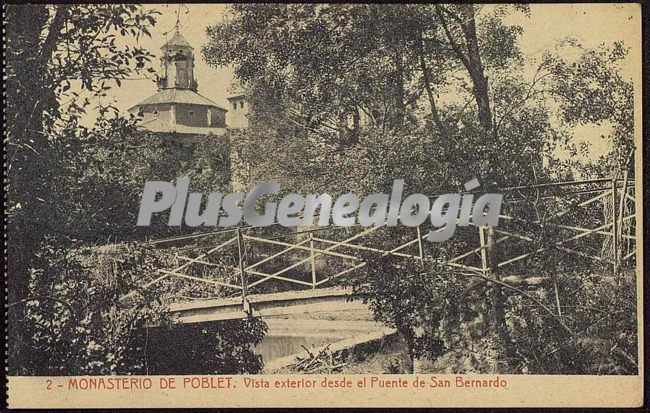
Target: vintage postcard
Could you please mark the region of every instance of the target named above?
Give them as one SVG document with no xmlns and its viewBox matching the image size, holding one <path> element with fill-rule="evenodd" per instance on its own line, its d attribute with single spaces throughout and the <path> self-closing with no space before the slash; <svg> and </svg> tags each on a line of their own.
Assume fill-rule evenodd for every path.
<svg viewBox="0 0 650 413">
<path fill-rule="evenodd" d="M 9 408 L 303 407 L 629 407 L 643 405 L 642 32 L 642 6 L 636 3 L 524 4 L 75 4 L 4 5 L 5 243 L 7 401 Z"/>
</svg>

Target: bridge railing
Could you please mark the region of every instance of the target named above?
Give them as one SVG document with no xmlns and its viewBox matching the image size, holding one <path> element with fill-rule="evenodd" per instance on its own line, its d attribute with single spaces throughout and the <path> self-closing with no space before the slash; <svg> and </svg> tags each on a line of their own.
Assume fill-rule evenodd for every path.
<svg viewBox="0 0 650 413">
<path fill-rule="evenodd" d="M 365 237 L 381 229 L 381 227 L 364 228 L 359 232 L 351 234 L 349 229 L 328 228 L 330 233 L 344 234 L 343 239 L 323 236 L 314 236 L 322 232 L 324 228 L 312 228 L 266 237 L 252 233 L 255 228 L 245 227 L 218 232 L 227 239 L 204 251 L 200 252 L 194 257 L 179 254 L 175 257 L 183 263 L 173 268 L 157 270 L 161 275 L 141 287 L 148 288 L 170 279 L 181 279 L 223 287 L 227 289 L 240 292 L 244 297 L 252 290 L 267 282 L 275 280 L 299 286 L 303 288 L 316 288 L 366 265 L 365 261 L 357 255 L 341 252 L 342 249 L 371 252 L 408 258 L 422 259 L 422 236 L 419 228 L 413 229 L 413 238 L 389 249 L 379 248 L 361 243 Z M 236 265 L 230 267 L 230 274 L 224 274 L 223 279 L 238 278 L 238 283 L 198 277 L 187 273 L 194 266 L 212 266 L 216 264 L 209 259 L 223 253 L 236 246 Z M 350 266 L 331 274 L 325 274 L 316 263 L 324 257 L 337 260 Z M 264 256 L 255 256 L 248 253 L 252 246 L 266 246 Z M 263 268 L 264 264 L 282 261 L 282 268 L 268 270 Z M 292 256 L 284 260 L 292 252 L 307 253 L 304 258 Z M 304 279 L 303 267 L 308 267 L 310 278 Z M 409 253 L 403 251 L 411 246 L 416 246 L 416 251 Z M 270 251 L 273 247 L 282 249 L 278 251 Z M 215 234 L 204 234 L 205 238 Z M 301 240 L 295 236 L 303 236 Z"/>
<path fill-rule="evenodd" d="M 633 265 L 636 251 L 634 182 L 627 179 L 600 179 L 596 180 L 563 182 L 508 188 L 504 189 L 506 210 L 500 217 L 500 226 L 496 228 L 475 227 L 478 234 L 476 244 L 443 261 L 451 271 L 466 271 L 486 275 L 491 269 L 508 269 L 518 274 L 526 261 L 550 250 L 555 250 L 608 264 L 616 271 L 623 265 Z M 375 235 L 387 226 L 381 226 L 346 228 L 325 227 L 305 228 L 268 235 L 268 229 L 242 227 L 151 242 L 158 246 L 181 241 L 205 239 L 219 235 L 219 242 L 190 249 L 191 254 L 175 254 L 179 264 L 170 269 L 159 269 L 155 278 L 141 286 L 146 289 L 171 280 L 182 280 L 219 288 L 221 294 L 242 296 L 244 304 L 248 295 L 260 291 L 260 287 L 274 281 L 284 285 L 286 289 L 305 288 L 316 289 L 368 265 L 363 256 L 371 253 L 423 260 L 425 252 L 424 228 L 416 227 L 408 230 L 413 234 L 395 240 L 395 245 L 378 245 Z M 191 273 L 196 267 L 215 268 L 216 275 L 208 278 Z M 230 255 L 235 260 L 231 264 L 215 263 L 215 257 Z M 585 223 L 566 220 L 572 216 L 577 216 L 580 209 L 584 210 Z M 525 214 L 524 219 L 515 213 L 519 210 L 535 210 L 536 214 Z M 593 240 L 586 248 L 576 242 L 587 239 Z M 556 203 L 550 208 L 542 207 L 544 199 Z M 594 251 L 594 245 L 601 245 L 600 251 Z M 601 241 L 594 242 L 593 237 L 603 237 Z"/>
</svg>

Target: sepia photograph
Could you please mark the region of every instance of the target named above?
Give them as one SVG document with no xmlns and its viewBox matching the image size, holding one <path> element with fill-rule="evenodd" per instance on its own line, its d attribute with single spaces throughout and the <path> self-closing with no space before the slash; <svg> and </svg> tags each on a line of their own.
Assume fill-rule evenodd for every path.
<svg viewBox="0 0 650 413">
<path fill-rule="evenodd" d="M 10 407 L 180 407 L 275 406 L 316 406 L 329 396 L 337 407 L 458 405 L 470 391 L 473 405 L 487 405 L 509 389 L 511 405 L 527 406 L 513 395 L 525 388 L 533 406 L 544 402 L 534 384 L 554 386 L 556 407 L 584 403 L 618 406 L 643 404 L 641 51 L 641 5 L 633 3 L 431 4 L 208 4 L 42 4 L 3 5 L 4 35 L 6 367 Z M 562 387 L 557 380 L 613 380 L 612 390 L 597 396 L 595 387 Z M 278 388 L 296 395 L 281 402 Z"/>
</svg>

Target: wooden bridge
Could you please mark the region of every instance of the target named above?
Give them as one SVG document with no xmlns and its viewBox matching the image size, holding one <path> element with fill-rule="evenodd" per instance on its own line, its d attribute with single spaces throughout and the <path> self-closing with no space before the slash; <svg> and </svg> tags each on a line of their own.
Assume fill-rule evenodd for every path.
<svg viewBox="0 0 650 413">
<path fill-rule="evenodd" d="M 396 256 L 408 259 L 423 260 L 426 250 L 437 245 L 424 240 L 425 227 L 400 228 L 400 236 L 392 236 L 395 227 L 380 226 L 343 228 L 325 227 L 288 229 L 277 225 L 272 227 L 242 227 L 151 241 L 150 246 L 169 249 L 175 256 L 176 266 L 160 269 L 141 285 L 142 290 L 156 288 L 171 299 L 170 310 L 186 323 L 224 320 L 252 316 L 271 316 L 291 312 L 317 311 L 322 306 L 347 306 L 352 310 L 363 304 L 349 302 L 350 291 L 335 288 L 340 277 L 349 276 L 366 265 L 369 256 Z M 458 229 L 450 244 L 459 236 L 462 240 L 453 256 L 434 258 L 452 272 L 490 281 L 516 293 L 527 295 L 526 290 L 545 285 L 557 292 L 557 280 L 537 276 L 536 260 L 543 252 L 555 251 L 610 266 L 612 271 L 635 266 L 636 242 L 636 206 L 634 181 L 627 179 L 627 173 L 624 179 L 598 179 L 549 183 L 502 189 L 505 198 L 498 228 L 471 227 Z M 561 314 L 560 303 L 555 310 L 545 307 L 548 312 Z"/>
<path fill-rule="evenodd" d="M 246 318 L 250 316 L 259 317 L 279 317 L 299 314 L 302 315 L 323 312 L 349 312 L 353 311 L 368 312 L 367 308 L 361 301 L 348 299 L 353 294 L 350 289 L 331 287 L 312 290 L 303 290 L 261 294 L 252 294 L 247 296 L 245 301 L 246 307 L 242 309 L 242 299 L 238 297 L 221 299 L 203 300 L 170 304 L 170 311 L 178 316 L 178 321 L 182 323 L 197 323 Z"/>
</svg>

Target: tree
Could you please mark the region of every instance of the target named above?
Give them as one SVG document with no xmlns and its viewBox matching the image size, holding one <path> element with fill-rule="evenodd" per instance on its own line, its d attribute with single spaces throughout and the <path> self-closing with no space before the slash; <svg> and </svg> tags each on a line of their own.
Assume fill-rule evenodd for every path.
<svg viewBox="0 0 650 413">
<path fill-rule="evenodd" d="M 358 188 L 365 180 L 343 178 L 339 171 L 359 169 L 358 158 L 351 152 L 358 151 L 369 156 L 374 151 L 366 150 L 368 143 L 387 139 L 398 145 L 404 143 L 390 138 L 411 134 L 425 142 L 431 142 L 432 131 L 438 139 L 432 142 L 427 161 L 439 165 L 440 170 L 431 169 L 425 174 L 404 176 L 427 178 L 412 183 L 414 187 L 428 186 L 425 179 L 440 178 L 441 171 L 458 169 L 461 164 L 467 174 L 479 172 L 485 187 L 492 188 L 506 184 L 500 173 L 505 164 L 514 162 L 529 174 L 528 160 L 512 156 L 503 146 L 520 153 L 523 145 L 541 150 L 542 142 L 506 133 L 511 123 L 502 126 L 501 135 L 494 126 L 487 80 L 478 43 L 478 29 L 490 34 L 499 30 L 505 38 L 514 40 L 519 32 L 515 29 L 505 29 L 498 14 L 478 28 L 473 5 L 441 6 L 348 5 L 290 5 L 279 7 L 242 5 L 232 7 L 230 19 L 208 30 L 210 41 L 203 51 L 206 60 L 215 65 L 234 64 L 236 74 L 248 90 L 253 110 L 251 134 L 275 135 L 275 142 L 299 148 L 301 153 L 314 153 L 308 168 L 315 172 L 309 176 L 332 176 L 333 193 L 355 188 L 362 194 L 370 188 Z M 466 70 L 471 84 L 469 97 L 475 100 L 477 117 L 454 107 L 442 109 L 437 106 L 433 88 L 447 86 L 442 79 L 459 65 Z M 499 287 L 493 293 L 497 329 L 508 357 L 512 356 Z M 371 176 L 373 158 L 366 158 L 363 178 L 374 178 L 383 185 L 372 185 L 373 189 L 384 190 L 393 182 L 386 175 L 392 171 L 384 165 L 378 176 Z M 435 187 L 436 192 L 453 190 L 475 176 L 444 176 L 445 181 Z M 425 90 L 432 124 L 412 116 Z M 299 175 L 283 165 L 297 164 L 288 159 L 280 164 L 284 171 L 276 176 L 305 177 L 305 164 L 295 169 Z M 371 119 L 369 130 L 360 130 L 357 116 L 360 109 Z M 500 56 L 501 62 L 516 61 L 517 48 L 513 48 Z M 502 40 L 495 36 L 484 41 L 486 49 L 503 51 L 492 45 Z M 339 151 L 344 155 L 341 163 L 333 162 L 332 154 Z M 266 174 L 275 168 L 260 168 Z M 468 154 L 467 148 L 481 148 Z M 301 185 L 296 178 L 290 184 Z M 319 142 L 317 148 L 308 140 Z M 464 124 L 462 132 L 457 124 Z"/>
<path fill-rule="evenodd" d="M 417 262 L 405 260 L 393 256 L 379 257 L 369 255 L 364 258 L 369 263 L 365 270 L 347 280 L 353 290 L 373 311 L 376 320 L 396 329 L 406 348 L 406 357 L 402 367 L 404 373 L 414 373 L 414 358 L 421 358 L 435 360 L 446 351 L 445 344 L 438 332 L 444 325 L 444 320 L 449 320 L 449 316 L 460 304 L 456 301 L 462 291 L 462 284 L 454 277 L 430 277 L 436 266 L 435 262 Z"/>
<path fill-rule="evenodd" d="M 130 74 L 133 69 L 142 69 L 151 56 L 141 48 L 116 47 L 116 36 L 137 36 L 148 33 L 148 29 L 155 21 L 154 16 L 133 5 L 14 5 L 6 7 L 7 47 L 6 85 L 8 92 L 6 102 L 8 125 L 6 143 L 8 148 L 7 185 L 8 236 L 9 240 L 8 297 L 9 303 L 16 303 L 29 298 L 29 273 L 46 234 L 51 231 L 52 222 L 47 213 L 55 209 L 56 201 L 50 190 L 50 184 L 59 166 L 51 155 L 55 147 L 68 144 L 57 139 L 56 128 L 80 115 L 85 104 L 74 99 L 79 93 L 71 91 L 72 81 L 80 82 L 82 89 L 95 94 L 106 93 L 107 81 L 112 80 L 118 84 Z M 20 359 L 21 323 L 24 313 L 22 306 L 14 306 L 9 313 L 14 340 L 9 356 Z M 63 101 L 70 96 L 74 97 L 62 112 Z"/>
<path fill-rule="evenodd" d="M 299 128 L 329 130 L 344 142 L 356 142 L 355 134 L 358 130 L 361 114 L 388 128 L 401 123 L 405 114 L 405 107 L 412 98 L 410 91 L 406 90 L 409 78 L 404 43 L 408 41 L 404 26 L 399 23 L 411 9 L 391 6 L 325 5 L 237 5 L 231 7 L 232 18 L 219 25 L 207 29 L 211 40 L 202 51 L 207 62 L 215 66 L 236 63 L 235 73 L 242 82 L 256 91 L 250 94 L 253 108 L 267 107 L 268 111 L 254 110 L 263 120 L 273 117 L 272 107 L 286 116 Z M 348 123 L 348 117 L 358 119 Z"/>
<path fill-rule="evenodd" d="M 616 42 L 610 47 L 602 45 L 595 49 L 587 49 L 573 39 L 569 39 L 560 45 L 563 51 L 571 52 L 578 55 L 577 59 L 568 59 L 559 53 L 545 55 L 543 63 L 551 75 L 550 91 L 558 98 L 560 104 L 559 115 L 564 122 L 571 125 L 584 124 L 607 125 L 611 126 L 611 132 L 603 137 L 612 143 L 613 150 L 604 163 L 602 173 L 629 170 L 632 177 L 635 169 L 630 167 L 631 153 L 634 149 L 634 88 L 631 82 L 623 78 L 621 71 L 628 50 L 622 42 Z"/>
<path fill-rule="evenodd" d="M 185 146 L 168 136 L 156 136 L 139 128 L 134 117 L 122 118 L 115 107 L 98 107 L 99 116 L 92 127 L 84 127 L 79 120 L 94 98 L 105 96 L 114 83 L 118 87 L 133 74 L 154 71 L 146 65 L 153 56 L 140 47 L 119 46 L 119 37 L 134 38 L 148 34 L 157 14 L 133 5 L 16 5 L 7 7 L 7 102 L 9 163 L 7 172 L 9 252 L 9 372 L 22 375 L 137 374 L 148 372 L 148 363 L 159 355 L 148 346 L 146 332 L 153 325 L 164 331 L 172 322 L 161 299 L 150 291 L 139 291 L 142 278 L 169 263 L 168 251 L 158 251 L 137 242 L 170 232 L 161 220 L 148 228 L 134 227 L 140 192 L 145 179 L 171 180 L 184 174 L 200 175 L 198 191 L 206 192 L 224 188 L 228 183 L 228 160 L 214 136 Z M 210 373 L 257 372 L 262 363 L 252 350 L 266 331 L 263 321 L 248 320 L 194 334 L 211 350 L 212 361 L 203 365 Z"/>
<path fill-rule="evenodd" d="M 582 53 L 576 64 L 550 54 L 539 61 L 531 79 L 525 70 L 534 57 L 523 55 L 517 44 L 523 28 L 506 24 L 505 15 L 514 12 L 529 13 L 526 6 L 432 5 L 288 5 L 283 6 L 233 5 L 226 20 L 208 29 L 209 41 L 202 53 L 212 65 L 232 65 L 252 105 L 251 127 L 239 133 L 233 144 L 243 184 L 275 179 L 292 191 L 320 191 L 335 195 L 350 191 L 363 195 L 387 191 L 395 178 L 406 178 L 407 188 L 431 194 L 458 192 L 464 183 L 477 176 L 484 191 L 551 181 L 579 171 L 595 177 L 609 176 L 611 167 L 583 166 L 554 159 L 553 150 L 559 146 L 574 146 L 571 126 L 580 123 L 612 122 L 617 154 L 608 158 L 622 164 L 632 146 L 632 86 L 619 76 L 619 66 L 625 54 L 623 46 Z M 477 333 L 464 338 L 499 348 L 497 371 L 578 371 L 566 362 L 573 345 L 560 345 L 563 336 L 574 331 L 575 325 L 553 311 L 572 312 L 557 304 L 553 290 L 543 285 L 531 294 L 500 279 L 499 256 L 492 233 L 488 233 L 490 276 L 473 276 L 463 282 L 474 305 L 462 308 L 462 318 Z M 378 319 L 400 328 L 405 338 L 418 322 L 408 299 L 416 297 L 426 306 L 438 300 L 431 295 L 420 295 L 422 281 L 399 278 L 394 262 L 380 262 L 358 291 L 365 291 Z M 512 213 L 532 225 L 519 227 L 550 250 L 520 264 L 519 271 L 534 263 L 541 275 L 563 287 L 573 283 L 555 274 L 564 271 L 580 273 L 584 282 L 587 271 L 602 272 L 607 269 L 563 254 L 552 245 L 563 233 L 531 224 L 566 207 L 535 202 L 535 195 L 524 194 L 527 201 L 512 207 Z M 443 260 L 477 243 L 477 234 L 467 231 L 456 235 L 454 245 L 426 246 L 434 260 Z M 562 360 L 552 365 L 531 361 L 545 350 L 529 353 L 517 347 L 543 336 L 555 345 Z M 619 355 L 617 361 L 620 372 L 629 368 L 633 363 Z M 634 354 L 627 339 L 615 343 L 627 354 Z M 620 330 L 625 337 L 631 337 L 629 319 Z M 430 280 L 436 276 L 436 268 L 422 270 Z M 570 313 L 576 319 L 591 318 L 583 313 Z M 409 292 L 399 296 L 393 289 L 398 286 Z M 490 319 L 491 333 L 480 326 Z M 579 298 L 593 302 L 591 293 Z M 543 167 L 543 159 L 550 159 L 550 167 Z M 406 314 L 393 311 L 403 305 Z M 451 310 L 444 316 L 453 319 Z"/>
</svg>

